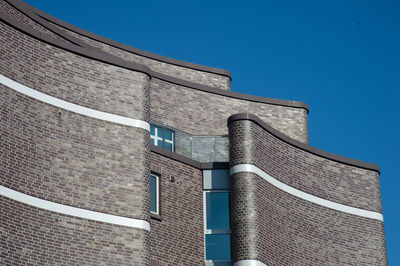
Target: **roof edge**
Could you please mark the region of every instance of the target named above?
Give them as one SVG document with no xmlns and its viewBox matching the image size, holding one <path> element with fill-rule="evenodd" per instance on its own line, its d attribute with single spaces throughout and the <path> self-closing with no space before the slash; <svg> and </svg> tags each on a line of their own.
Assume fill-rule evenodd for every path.
<svg viewBox="0 0 400 266">
<path fill-rule="evenodd" d="M 302 150 L 324 158 L 337 162 L 369 170 L 378 172 L 380 175 L 380 170 L 379 166 L 375 164 L 354 159 L 346 157 L 332 153 L 316 148 L 293 139 L 273 128 L 268 124 L 262 120 L 257 116 L 253 114 L 247 113 L 239 113 L 230 116 L 227 121 L 228 124 L 239 120 L 247 120 L 251 121 L 255 123 L 274 136 L 283 141 L 297 148 Z"/>
<path fill-rule="evenodd" d="M 73 25 L 44 12 L 26 3 L 21 0 L 10 0 L 8 1 L 13 2 L 16 4 L 23 4 L 23 8 L 29 8 L 30 10 L 49 22 L 84 36 L 89 38 L 112 46 L 141 56 L 162 62 L 178 66 L 189 68 L 195 70 L 216 74 L 228 77 L 232 81 L 232 77 L 230 71 L 222 69 L 198 64 L 185 61 L 164 56 L 153 53 L 136 48 L 102 36 L 88 31 Z"/>
<path fill-rule="evenodd" d="M 37 20 L 45 20 L 37 14 L 32 13 L 35 8 L 20 0 L 5 0 L 8 2 L 31 19 L 38 23 L 42 26 L 56 34 L 64 39 L 64 41 L 55 38 L 25 25 L 17 20 L 12 18 L 0 11 L 0 19 L 4 21 L 5 23 L 26 34 L 41 41 L 65 50 L 88 58 L 120 67 L 144 73 L 151 77 L 157 78 L 164 81 L 209 93 L 237 99 L 274 105 L 305 109 L 309 114 L 309 108 L 307 104 L 303 102 L 277 99 L 240 93 L 229 90 L 220 89 L 184 80 L 163 74 L 152 70 L 148 67 L 139 63 L 126 61 L 119 57 L 112 55 L 94 47 L 87 45 L 83 45 L 79 40 L 74 38 L 63 31 L 57 30 L 52 27 L 49 28 L 49 25 L 45 25 Z M 39 16 L 39 18 L 35 18 L 31 16 Z"/>
</svg>

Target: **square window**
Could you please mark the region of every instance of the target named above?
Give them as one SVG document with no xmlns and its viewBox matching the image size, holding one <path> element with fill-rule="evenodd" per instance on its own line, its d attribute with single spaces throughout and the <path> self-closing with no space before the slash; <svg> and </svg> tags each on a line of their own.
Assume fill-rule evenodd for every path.
<svg viewBox="0 0 400 266">
<path fill-rule="evenodd" d="M 174 151 L 175 136 L 175 132 L 174 130 L 153 124 L 151 124 L 150 131 L 150 136 L 151 144 L 165 149 L 170 151 Z"/>
</svg>

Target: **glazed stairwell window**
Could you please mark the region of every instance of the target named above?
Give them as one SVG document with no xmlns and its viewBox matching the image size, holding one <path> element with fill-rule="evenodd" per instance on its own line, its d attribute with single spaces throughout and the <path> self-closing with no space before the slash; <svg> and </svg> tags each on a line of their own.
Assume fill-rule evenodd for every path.
<svg viewBox="0 0 400 266">
<path fill-rule="evenodd" d="M 154 124 L 151 124 L 150 130 L 150 134 L 151 144 L 165 149 L 171 151 L 175 152 L 175 131 L 166 127 Z"/>
<path fill-rule="evenodd" d="M 159 215 L 159 179 L 160 177 L 159 176 L 152 173 L 150 176 L 150 209 L 151 213 Z"/>
<path fill-rule="evenodd" d="M 205 266 L 232 266 L 231 255 L 231 248 L 230 244 L 231 234 L 229 209 L 230 193 L 229 189 L 230 185 L 229 180 L 229 170 L 203 170 L 204 218 L 205 248 Z"/>
</svg>

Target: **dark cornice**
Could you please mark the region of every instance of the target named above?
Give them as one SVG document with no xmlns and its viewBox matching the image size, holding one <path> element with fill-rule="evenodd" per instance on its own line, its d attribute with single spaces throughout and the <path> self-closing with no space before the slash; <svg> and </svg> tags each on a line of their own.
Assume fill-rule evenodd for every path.
<svg viewBox="0 0 400 266">
<path fill-rule="evenodd" d="M 247 120 L 251 121 L 255 123 L 274 136 L 283 141 L 299 149 L 327 159 L 348 165 L 374 171 L 380 173 L 380 169 L 378 165 L 372 163 L 360 161 L 324 151 L 303 143 L 293 139 L 285 135 L 277 130 L 273 128 L 254 114 L 244 113 L 241 113 L 232 115 L 228 119 L 228 124 L 240 120 Z"/>
<path fill-rule="evenodd" d="M 32 12 L 40 16 L 50 22 L 54 24 L 89 38 L 132 53 L 148 58 L 162 62 L 174 65 L 196 70 L 225 76 L 232 79 L 231 74 L 229 71 L 222 69 L 206 66 L 188 62 L 163 56 L 155 54 L 150 52 L 144 51 L 134 47 L 129 46 L 107 38 L 93 33 L 77 27 L 73 25 L 52 16 L 19 0 L 12 0 L 13 4 L 23 6 L 19 3 L 23 3 L 26 8 L 30 8 Z"/>
<path fill-rule="evenodd" d="M 154 145 L 150 145 L 150 151 L 168 158 L 185 164 L 191 166 L 200 170 L 204 170 L 223 169 L 228 169 L 229 167 L 229 163 L 227 162 L 218 162 L 202 163 L 189 158 L 178 154 L 174 152 L 169 151 Z"/>
<path fill-rule="evenodd" d="M 64 30 L 58 28 L 48 21 L 48 18 L 59 21 L 61 21 L 31 6 L 20 0 L 5 0 L 21 12 L 39 24 L 62 38 L 64 40 L 58 39 L 27 26 L 3 13 L 0 10 L 0 19 L 9 25 L 22 32 L 32 37 L 44 42 L 65 50 L 91 59 L 132 70 L 141 72 L 158 79 L 171 83 L 209 93 L 237 99 L 268 104 L 288 107 L 305 109 L 308 113 L 309 109 L 307 104 L 303 102 L 283 100 L 257 96 L 244 94 L 236 92 L 224 90 L 184 80 L 166 75 L 152 70 L 146 66 L 138 63 L 126 61 L 119 57 L 115 56 L 89 45 L 70 35 Z M 78 28 L 71 25 L 71 27 Z"/>
<path fill-rule="evenodd" d="M 17 30 L 22 32 L 34 38 L 43 42 L 62 49 L 84 57 L 88 58 L 105 63 L 117 66 L 136 71 L 141 72 L 150 76 L 151 70 L 146 66 L 133 62 L 128 62 L 118 57 L 100 51 L 96 49 L 90 49 L 65 41 L 55 38 L 47 34 L 38 31 L 10 17 L 2 12 L 0 12 L 0 20 Z"/>
</svg>

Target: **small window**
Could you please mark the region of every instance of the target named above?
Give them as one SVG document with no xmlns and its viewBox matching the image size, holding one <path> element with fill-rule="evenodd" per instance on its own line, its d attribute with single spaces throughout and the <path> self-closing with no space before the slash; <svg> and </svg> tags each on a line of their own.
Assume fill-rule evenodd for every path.
<svg viewBox="0 0 400 266">
<path fill-rule="evenodd" d="M 151 174 L 150 179 L 150 207 L 151 213 L 158 214 L 159 214 L 159 176 L 155 175 L 156 174 Z"/>
<path fill-rule="evenodd" d="M 161 126 L 153 124 L 151 124 L 151 128 L 150 133 L 151 144 L 165 149 L 170 151 L 174 151 L 175 135 L 175 131 L 171 129 Z"/>
</svg>

